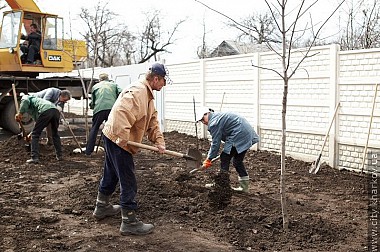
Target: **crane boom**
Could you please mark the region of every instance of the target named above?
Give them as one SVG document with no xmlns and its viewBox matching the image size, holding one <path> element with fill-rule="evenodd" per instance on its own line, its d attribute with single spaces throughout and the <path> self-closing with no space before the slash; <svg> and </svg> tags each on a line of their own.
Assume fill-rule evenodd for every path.
<svg viewBox="0 0 380 252">
<path fill-rule="evenodd" d="M 39 8 L 33 0 L 6 0 L 6 1 L 10 7 L 14 10 L 21 10 L 33 12 L 39 13 L 41 12 Z"/>
</svg>

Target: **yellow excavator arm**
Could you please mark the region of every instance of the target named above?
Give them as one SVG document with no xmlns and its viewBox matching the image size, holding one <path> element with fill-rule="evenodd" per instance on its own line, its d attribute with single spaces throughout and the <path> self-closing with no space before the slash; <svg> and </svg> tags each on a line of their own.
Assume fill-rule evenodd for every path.
<svg viewBox="0 0 380 252">
<path fill-rule="evenodd" d="M 40 13 L 41 12 L 39 8 L 33 0 L 6 0 L 6 1 L 10 7 L 14 10 L 20 10 L 34 12 Z"/>
</svg>

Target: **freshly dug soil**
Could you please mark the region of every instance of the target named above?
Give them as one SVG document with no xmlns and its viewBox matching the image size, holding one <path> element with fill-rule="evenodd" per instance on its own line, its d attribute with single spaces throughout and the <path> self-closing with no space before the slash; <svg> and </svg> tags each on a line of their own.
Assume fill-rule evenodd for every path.
<svg viewBox="0 0 380 252">
<path fill-rule="evenodd" d="M 0 142 L 1 185 L 0 190 L 0 251 L 207 251 L 367 251 L 367 177 L 346 171 L 339 171 L 324 165 L 316 176 L 308 173 L 310 164 L 290 158 L 286 159 L 286 175 L 287 207 L 289 218 L 289 228 L 287 232 L 283 231 L 280 192 L 280 156 L 264 151 L 248 151 L 245 161 L 250 178 L 250 190 L 248 194 L 240 194 L 232 191 L 228 186 L 238 186 L 237 174 L 231 164 L 230 173 L 220 174 L 218 161 L 208 170 L 190 175 L 184 159 L 144 150 L 134 156 L 138 183 L 138 217 L 145 222 L 155 224 L 154 233 L 144 236 L 120 236 L 119 231 L 121 217 L 117 216 L 98 221 L 92 217 L 99 181 L 101 177 L 104 157 L 103 153 L 99 152 L 89 159 L 82 154 L 74 154 L 73 150 L 79 146 L 69 138 L 63 139 L 64 161 L 56 162 L 54 149 L 41 143 L 41 163 L 33 166 L 24 163 L 30 157 L 24 145 L 16 136 Z M 188 148 L 195 146 L 196 138 L 175 132 L 165 133 L 167 149 L 186 154 Z M 200 140 L 200 149 L 205 155 L 209 147 L 209 141 Z M 207 189 L 204 185 L 215 181 L 215 188 Z M 119 190 L 112 196 L 112 202 L 117 203 Z"/>
</svg>

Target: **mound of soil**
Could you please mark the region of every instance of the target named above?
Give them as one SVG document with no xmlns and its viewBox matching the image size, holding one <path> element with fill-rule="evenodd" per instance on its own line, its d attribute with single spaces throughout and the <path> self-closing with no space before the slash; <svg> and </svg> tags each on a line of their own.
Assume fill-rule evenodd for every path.
<svg viewBox="0 0 380 252">
<path fill-rule="evenodd" d="M 229 186 L 238 186 L 237 174 L 232 165 L 229 173 L 218 174 L 218 161 L 207 171 L 190 174 L 184 159 L 143 150 L 135 156 L 139 206 L 138 217 L 145 222 L 153 223 L 156 227 L 153 233 L 145 236 L 120 236 L 119 231 L 121 217 L 117 216 L 98 221 L 92 217 L 99 181 L 101 177 L 104 155 L 100 151 L 90 158 L 72 152 L 78 145 L 69 138 L 63 139 L 64 161 L 56 162 L 54 148 L 41 144 L 41 164 L 31 165 L 24 164 L 29 155 L 24 145 L 14 136 L 0 144 L 1 167 L 0 208 L 0 251 L 186 251 L 351 251 L 365 251 L 367 244 L 367 177 L 346 171 L 339 171 L 324 165 L 316 176 L 308 173 L 310 164 L 290 158 L 286 160 L 287 207 L 289 218 L 289 228 L 286 233 L 282 227 L 282 214 L 279 190 L 280 172 L 280 156 L 264 151 L 248 151 L 245 161 L 251 180 L 249 194 L 240 194 L 232 191 Z M 165 133 L 167 149 L 183 153 L 196 144 L 196 138 L 175 132 Z M 209 141 L 199 140 L 200 149 L 205 155 L 209 147 Z M 119 190 L 112 196 L 112 202 L 117 203 Z M 205 183 L 216 182 L 212 189 L 205 188 Z"/>
</svg>

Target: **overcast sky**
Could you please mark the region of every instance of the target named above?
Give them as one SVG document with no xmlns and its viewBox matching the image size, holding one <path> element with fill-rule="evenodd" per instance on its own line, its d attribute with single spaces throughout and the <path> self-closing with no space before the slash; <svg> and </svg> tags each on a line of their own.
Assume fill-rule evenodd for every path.
<svg viewBox="0 0 380 252">
<path fill-rule="evenodd" d="M 178 20 L 186 19 L 186 22 L 180 25 L 179 29 L 175 36 L 177 40 L 174 45 L 168 48 L 173 54 L 165 56 L 167 62 L 174 61 L 172 62 L 184 61 L 197 58 L 197 46 L 201 45 L 203 30 L 202 23 L 205 18 L 206 28 L 208 33 L 207 40 L 211 47 L 215 47 L 225 39 L 235 39 L 236 35 L 227 28 L 225 24 L 227 20 L 221 16 L 209 10 L 194 0 L 139 0 L 133 1 L 115 0 L 108 1 L 110 9 L 119 15 L 118 19 L 127 25 L 130 31 L 136 32 L 143 27 L 145 15 L 143 13 L 150 10 L 160 10 L 162 15 L 160 18 L 163 23 L 164 29 L 171 29 Z M 56 0 L 36 0 L 37 4 L 43 11 L 56 14 L 65 17 L 65 24 L 68 25 L 67 20 L 70 12 L 72 23 L 78 22 L 78 15 L 82 6 L 92 10 L 97 2 L 96 0 L 65 0 L 63 4 L 57 4 Z M 238 19 L 243 16 L 247 16 L 252 13 L 258 5 L 257 2 L 261 2 L 264 7 L 264 0 L 204 0 L 203 2 L 212 7 L 234 18 Z M 72 30 L 79 29 L 73 33 L 78 33 L 82 26 L 73 26 Z"/>
<path fill-rule="evenodd" d="M 203 19 L 205 20 L 207 32 L 207 43 L 212 49 L 226 39 L 236 39 L 237 32 L 226 26 L 228 20 L 224 17 L 208 9 L 194 0 L 137 0 L 133 1 L 119 0 L 102 1 L 104 3 L 108 2 L 108 8 L 119 15 L 118 21 L 127 24 L 130 31 L 137 32 L 143 25 L 145 16 L 143 13 L 149 10 L 160 10 L 162 15 L 161 20 L 165 30 L 170 30 L 176 22 L 184 18 L 187 21 L 180 26 L 176 36 L 177 40 L 173 46 L 167 49 L 173 52 L 171 55 L 165 56 L 167 63 L 187 61 L 191 59 L 197 59 L 197 47 L 201 45 L 203 32 Z M 69 26 L 71 20 L 71 28 L 75 37 L 79 38 L 79 32 L 84 29 L 82 25 L 78 25 L 81 7 L 85 7 L 92 11 L 98 0 L 66 0 L 58 3 L 56 0 L 34 0 L 42 11 L 53 14 L 57 14 L 65 18 L 65 27 Z M 263 12 L 268 10 L 264 0 L 199 0 L 209 6 L 238 21 L 254 12 Z M 320 0 L 320 6 L 326 7 L 326 3 L 338 0 Z M 323 16 L 324 10 L 329 9 L 319 7 L 318 17 Z M 290 0 L 294 2 L 299 0 Z"/>
</svg>

